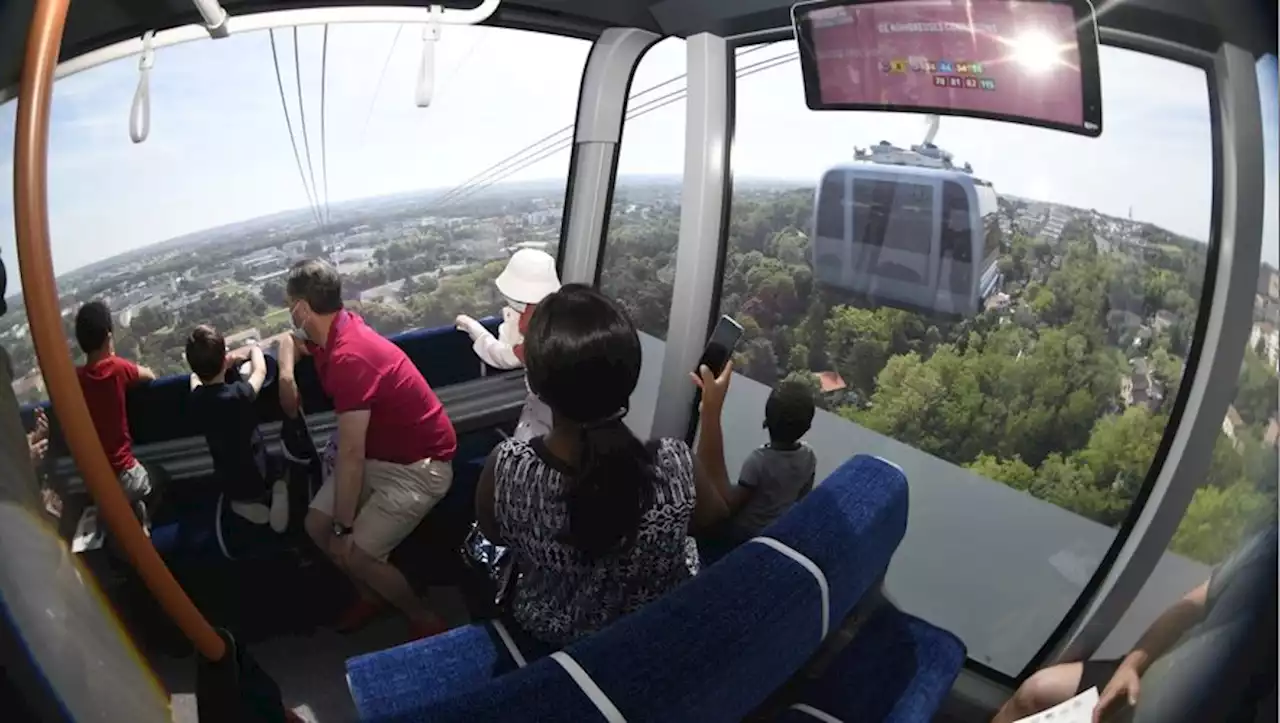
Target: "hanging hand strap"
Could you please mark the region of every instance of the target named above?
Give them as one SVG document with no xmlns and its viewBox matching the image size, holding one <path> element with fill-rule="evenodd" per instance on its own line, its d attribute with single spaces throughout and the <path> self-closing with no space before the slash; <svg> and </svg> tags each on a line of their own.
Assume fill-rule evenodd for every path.
<svg viewBox="0 0 1280 723">
<path fill-rule="evenodd" d="M 139 77 L 132 103 L 129 120 L 129 131 L 132 142 L 137 144 L 146 140 L 149 135 L 150 117 L 149 75 L 154 63 L 154 51 L 153 44 L 154 30 L 149 30 L 142 36 L 143 50 L 139 65 Z"/>
</svg>

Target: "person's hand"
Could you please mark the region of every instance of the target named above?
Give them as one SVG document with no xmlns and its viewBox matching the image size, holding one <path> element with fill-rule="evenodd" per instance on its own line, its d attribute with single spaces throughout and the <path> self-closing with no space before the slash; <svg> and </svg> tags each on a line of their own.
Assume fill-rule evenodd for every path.
<svg viewBox="0 0 1280 723">
<path fill-rule="evenodd" d="M 62 501 L 55 491 L 47 487 L 41 490 L 42 503 L 46 511 L 55 518 L 61 518 L 62 510 Z"/>
<path fill-rule="evenodd" d="M 47 452 L 49 444 L 49 440 L 46 438 L 36 441 L 29 441 L 29 446 L 30 458 L 33 465 L 38 465 L 44 458 Z"/>
<path fill-rule="evenodd" d="M 333 536 L 330 541 L 329 546 L 329 552 L 332 558 L 337 564 L 345 569 L 354 546 L 351 533 L 340 536 Z"/>
<path fill-rule="evenodd" d="M 29 437 L 33 442 L 37 442 L 48 439 L 49 433 L 49 421 L 43 409 L 38 407 L 34 410 L 35 428 Z"/>
<path fill-rule="evenodd" d="M 1110 709 L 1114 708 L 1117 702 L 1122 700 L 1132 707 L 1137 705 L 1140 687 L 1140 676 L 1137 670 L 1130 665 L 1121 664 L 1103 690 L 1093 712 L 1093 723 L 1100 723 L 1103 717 Z"/>
<path fill-rule="evenodd" d="M 483 328 L 476 319 L 464 314 L 456 316 L 455 323 L 456 330 L 466 333 L 474 339 L 477 337 L 478 330 L 483 330 Z"/>
<path fill-rule="evenodd" d="M 705 364 L 700 366 L 698 374 L 690 373 L 690 377 L 702 392 L 699 413 L 718 417 L 723 408 L 723 404 L 729 387 L 733 366 L 732 361 L 727 361 L 719 376 L 714 375 L 710 368 Z"/>
</svg>

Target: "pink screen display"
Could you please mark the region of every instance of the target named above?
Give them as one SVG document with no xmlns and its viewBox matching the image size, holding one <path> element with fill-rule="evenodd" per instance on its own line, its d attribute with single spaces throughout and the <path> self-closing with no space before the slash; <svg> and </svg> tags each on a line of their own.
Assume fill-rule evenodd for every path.
<svg viewBox="0 0 1280 723">
<path fill-rule="evenodd" d="M 808 15 L 823 105 L 866 104 L 959 109 L 1035 119 L 1074 126 L 1083 124 L 1083 92 L 1074 15 L 1070 5 L 1038 2 L 1016 3 L 1005 0 L 972 0 L 965 2 L 918 0 L 819 8 Z"/>
</svg>

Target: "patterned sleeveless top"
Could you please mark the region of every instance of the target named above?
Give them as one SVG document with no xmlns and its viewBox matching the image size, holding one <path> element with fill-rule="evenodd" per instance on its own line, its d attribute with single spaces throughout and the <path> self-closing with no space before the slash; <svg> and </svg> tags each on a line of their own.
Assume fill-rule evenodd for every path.
<svg viewBox="0 0 1280 723">
<path fill-rule="evenodd" d="M 658 472 L 652 506 L 642 517 L 636 541 L 631 547 L 593 562 L 574 547 L 558 539 L 569 521 L 563 495 L 572 469 L 548 451 L 541 437 L 526 442 L 508 438 L 498 448 L 495 466 L 495 515 L 502 541 L 513 550 L 520 575 L 511 602 L 513 618 L 532 636 L 551 644 L 564 646 L 655 600 L 697 573 L 700 564 L 696 545 L 688 533 L 695 500 L 692 453 L 682 440 L 664 439 L 650 443 Z"/>
</svg>

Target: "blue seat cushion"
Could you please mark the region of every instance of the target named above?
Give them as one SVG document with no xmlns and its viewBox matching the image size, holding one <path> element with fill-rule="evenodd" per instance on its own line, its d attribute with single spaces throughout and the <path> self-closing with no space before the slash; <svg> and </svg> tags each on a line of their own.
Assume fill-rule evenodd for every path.
<svg viewBox="0 0 1280 723">
<path fill-rule="evenodd" d="M 876 723 L 912 723 L 932 720 L 951 688 L 965 660 L 967 650 L 957 636 L 885 604 L 869 618 L 858 635 L 836 658 L 820 679 L 800 683 L 795 702 L 841 721 Z M 781 714 L 778 720 L 790 723 L 813 723 L 819 717 L 794 707 Z"/>
<path fill-rule="evenodd" d="M 520 669 L 492 623 L 456 628 L 444 634 L 347 660 L 347 681 L 361 721 L 383 723 L 406 721 L 544 720 L 571 714 L 589 717 L 595 710 L 559 665 L 544 658 L 551 650 L 532 641 L 508 623 L 507 628 L 528 666 L 518 675 L 507 675 Z"/>
</svg>

